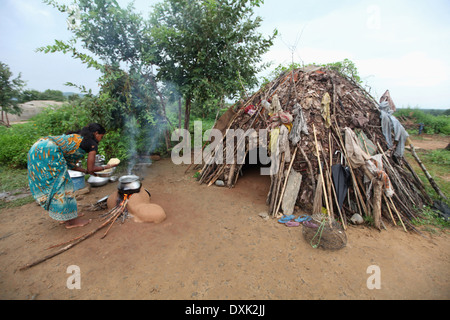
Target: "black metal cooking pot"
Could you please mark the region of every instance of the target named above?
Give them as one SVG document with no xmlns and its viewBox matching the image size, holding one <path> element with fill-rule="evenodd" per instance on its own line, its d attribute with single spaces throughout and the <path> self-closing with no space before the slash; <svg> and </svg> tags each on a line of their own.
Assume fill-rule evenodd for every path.
<svg viewBox="0 0 450 320">
<path fill-rule="evenodd" d="M 140 192 L 141 187 L 142 185 L 139 177 L 135 175 L 126 175 L 119 178 L 118 190 L 120 194 L 131 194 Z"/>
</svg>

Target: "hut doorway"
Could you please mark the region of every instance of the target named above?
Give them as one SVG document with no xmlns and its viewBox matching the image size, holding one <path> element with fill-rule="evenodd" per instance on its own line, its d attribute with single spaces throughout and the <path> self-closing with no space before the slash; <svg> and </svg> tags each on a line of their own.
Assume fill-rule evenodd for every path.
<svg viewBox="0 0 450 320">
<path fill-rule="evenodd" d="M 252 193 L 256 199 L 266 200 L 270 188 L 271 180 L 270 176 L 265 174 L 263 169 L 269 170 L 271 164 L 270 162 L 270 158 L 264 159 L 264 157 L 260 157 L 260 154 L 267 154 L 267 149 L 263 147 L 256 147 L 248 152 L 246 156 L 245 161 L 239 171 L 239 178 L 236 183 L 235 188 L 243 189 L 243 191 Z M 256 157 L 252 157 L 253 152 L 259 156 Z"/>
</svg>

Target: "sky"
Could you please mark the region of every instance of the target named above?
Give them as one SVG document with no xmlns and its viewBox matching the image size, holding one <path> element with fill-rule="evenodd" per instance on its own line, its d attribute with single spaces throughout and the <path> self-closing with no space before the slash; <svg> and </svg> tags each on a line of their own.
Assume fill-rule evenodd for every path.
<svg viewBox="0 0 450 320">
<path fill-rule="evenodd" d="M 370 94 L 377 100 L 388 89 L 397 107 L 448 109 L 450 105 L 450 0 L 444 0 L 285 0 L 265 0 L 263 5 L 255 10 L 255 14 L 264 18 L 259 32 L 267 36 L 277 29 L 279 34 L 269 52 L 262 57 L 264 62 L 273 62 L 273 67 L 293 62 L 305 64 L 338 62 L 347 58 L 354 62 L 364 83 L 370 90 Z M 8 65 L 15 79 L 19 73 L 26 82 L 26 88 L 41 91 L 49 89 L 75 93 L 77 89 L 63 85 L 70 82 L 90 88 L 96 94 L 99 88 L 97 80 L 100 75 L 96 70 L 88 68 L 69 54 L 36 52 L 37 48 L 52 44 L 57 40 L 69 40 L 72 34 L 67 30 L 66 16 L 40 0 L 0 0 L 0 61 Z M 157 0 L 135 0 L 135 10 L 146 16 Z M 124 6 L 131 1 L 118 0 Z"/>
</svg>

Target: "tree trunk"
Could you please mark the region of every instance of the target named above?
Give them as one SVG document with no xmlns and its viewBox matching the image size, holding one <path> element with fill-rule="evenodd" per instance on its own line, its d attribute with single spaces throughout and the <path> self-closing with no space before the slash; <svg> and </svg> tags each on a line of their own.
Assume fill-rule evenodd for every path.
<svg viewBox="0 0 450 320">
<path fill-rule="evenodd" d="M 181 96 L 178 100 L 178 109 L 179 107 L 178 114 L 178 128 L 181 129 L 182 127 L 182 99 Z"/>
<path fill-rule="evenodd" d="M 170 140 L 171 142 L 170 136 L 170 132 L 167 128 L 165 131 L 165 137 L 166 149 L 168 153 L 169 153 L 171 146 Z"/>
<path fill-rule="evenodd" d="M 190 115 L 191 107 L 191 97 L 187 97 L 185 104 L 185 116 L 184 129 L 189 130 Z"/>
</svg>

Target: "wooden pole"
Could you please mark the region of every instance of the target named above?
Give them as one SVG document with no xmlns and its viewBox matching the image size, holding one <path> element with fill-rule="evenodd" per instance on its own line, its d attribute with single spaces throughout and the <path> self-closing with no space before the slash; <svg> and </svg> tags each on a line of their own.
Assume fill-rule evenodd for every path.
<svg viewBox="0 0 450 320">
<path fill-rule="evenodd" d="M 400 221 L 402 225 L 405 232 L 407 232 L 407 230 L 404 224 L 398 211 L 391 198 L 387 197 L 389 200 L 392 206 Z"/>
<path fill-rule="evenodd" d="M 387 207 L 388 210 L 391 218 L 395 226 L 396 225 L 397 227 L 397 224 L 394 218 L 389 204 L 386 198 L 386 195 L 383 194 L 383 198 Z"/>
<path fill-rule="evenodd" d="M 330 208 L 329 206 L 327 192 L 324 180 L 323 172 L 321 163 L 319 149 L 316 134 L 315 126 L 313 123 L 313 130 L 314 134 L 316 151 L 317 155 L 318 162 L 322 184 L 324 195 L 327 212 L 329 218 L 330 228 L 332 222 L 330 212 Z"/>
<path fill-rule="evenodd" d="M 277 175 L 277 179 L 275 187 L 275 191 L 272 195 L 272 203 L 271 207 L 272 211 L 272 216 L 277 217 L 279 212 L 275 211 L 279 192 L 282 180 L 284 175 L 284 170 L 285 154 L 284 152 L 281 156 L 281 160 L 279 166 L 279 171 Z"/>
<path fill-rule="evenodd" d="M 410 146 L 410 150 L 413 156 L 421 168 L 425 175 L 429 181 L 431 185 L 437 193 L 442 199 L 447 200 L 447 198 L 442 192 L 431 175 L 429 173 L 425 167 L 422 161 L 418 157 L 414 147 L 411 143 Z"/>
</svg>

